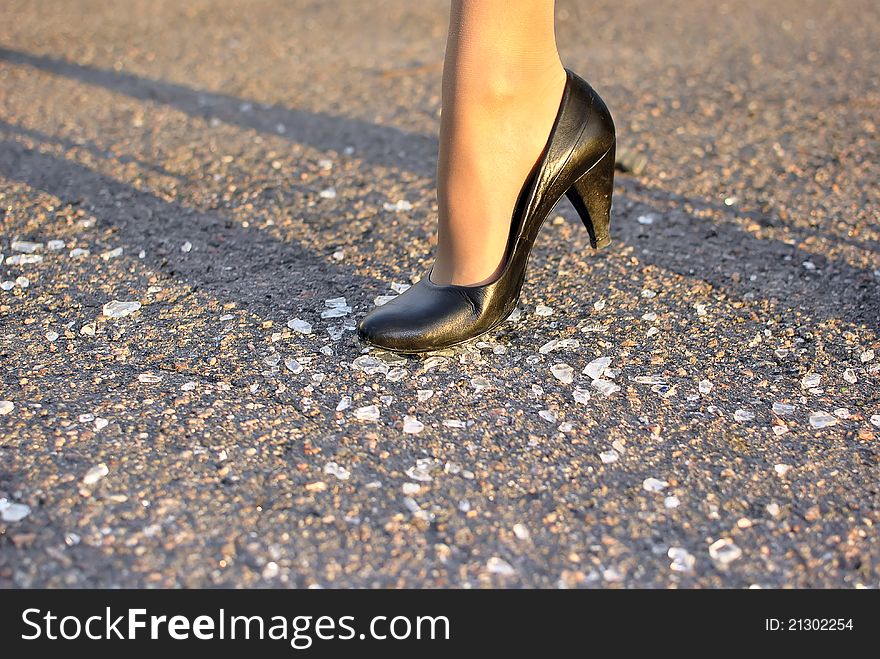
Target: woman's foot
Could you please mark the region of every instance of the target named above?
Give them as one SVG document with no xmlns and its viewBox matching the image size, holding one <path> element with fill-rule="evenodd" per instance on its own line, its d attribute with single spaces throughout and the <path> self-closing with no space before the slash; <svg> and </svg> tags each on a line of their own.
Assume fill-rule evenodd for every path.
<svg viewBox="0 0 880 659">
<path fill-rule="evenodd" d="M 438 168 L 438 243 L 431 281 L 436 284 L 479 285 L 492 281 L 502 268 L 512 213 L 521 188 L 542 152 L 552 128 L 567 79 L 558 55 L 553 32 L 552 2 L 541 0 L 513 4 L 490 1 L 454 3 L 443 74 L 443 101 Z M 522 14 L 515 21 L 510 12 Z"/>
<path fill-rule="evenodd" d="M 407 353 L 425 352 L 454 346 L 494 329 L 516 308 L 531 250 L 539 230 L 563 194 L 567 196 L 580 216 L 589 234 L 591 246 L 598 248 L 609 244 L 610 207 L 613 189 L 615 134 L 613 122 L 604 102 L 584 80 L 569 71 L 555 122 L 548 138 L 546 149 L 536 163 L 528 185 L 529 204 L 520 204 L 512 214 L 509 232 L 511 243 L 504 266 L 492 281 L 483 285 L 438 284 L 425 276 L 400 295 L 369 312 L 358 323 L 359 335 L 365 342 L 384 349 Z M 483 262 L 492 268 L 496 254 Z M 477 260 L 466 261 L 467 266 L 480 265 Z M 470 235 L 470 240 L 480 240 L 479 236 Z"/>
</svg>

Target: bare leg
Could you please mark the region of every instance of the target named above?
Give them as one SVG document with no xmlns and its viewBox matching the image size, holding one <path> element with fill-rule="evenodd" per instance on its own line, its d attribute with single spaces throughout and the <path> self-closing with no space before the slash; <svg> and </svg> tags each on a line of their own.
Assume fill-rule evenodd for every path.
<svg viewBox="0 0 880 659">
<path fill-rule="evenodd" d="M 554 0 L 453 0 L 443 75 L 438 184 L 439 219 L 437 252 L 431 280 L 438 284 L 476 285 L 491 282 L 501 270 L 513 208 L 521 187 L 541 153 L 553 125 L 565 83 L 565 74 L 557 52 L 554 28 Z"/>
</svg>

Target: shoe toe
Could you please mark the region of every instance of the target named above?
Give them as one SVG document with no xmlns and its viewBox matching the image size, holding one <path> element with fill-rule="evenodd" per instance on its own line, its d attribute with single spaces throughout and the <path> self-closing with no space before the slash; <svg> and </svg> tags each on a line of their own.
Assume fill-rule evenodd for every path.
<svg viewBox="0 0 880 659">
<path fill-rule="evenodd" d="M 405 351 L 413 348 L 408 340 L 412 333 L 407 328 L 406 318 L 402 317 L 391 309 L 386 309 L 378 306 L 358 322 L 357 329 L 359 337 L 365 342 L 380 348 L 396 351 Z"/>
<path fill-rule="evenodd" d="M 428 286 L 424 282 L 420 282 L 384 305 L 375 308 L 359 321 L 357 328 L 360 337 L 364 342 L 387 350 L 404 353 L 419 353 L 443 348 L 458 343 L 472 335 L 475 315 L 472 303 L 457 288 Z"/>
</svg>

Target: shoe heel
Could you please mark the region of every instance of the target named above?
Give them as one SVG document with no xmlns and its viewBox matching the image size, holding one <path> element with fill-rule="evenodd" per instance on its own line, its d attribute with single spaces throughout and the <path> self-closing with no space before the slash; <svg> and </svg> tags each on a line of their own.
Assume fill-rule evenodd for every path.
<svg viewBox="0 0 880 659">
<path fill-rule="evenodd" d="M 615 161 L 615 145 L 588 171 L 570 187 L 566 194 L 588 231 L 591 245 L 595 249 L 606 247 L 610 244 L 609 231 Z"/>
</svg>

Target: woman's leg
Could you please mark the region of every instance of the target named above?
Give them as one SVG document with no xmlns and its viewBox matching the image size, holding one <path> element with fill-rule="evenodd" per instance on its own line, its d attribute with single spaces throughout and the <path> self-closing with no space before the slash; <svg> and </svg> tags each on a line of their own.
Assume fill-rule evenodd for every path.
<svg viewBox="0 0 880 659">
<path fill-rule="evenodd" d="M 519 191 L 545 145 L 559 106 L 566 78 L 556 47 L 554 27 L 554 0 L 453 0 L 443 75 L 438 184 L 439 221 L 437 254 L 431 278 L 434 283 L 471 285 L 491 282 L 501 270 L 513 209 Z"/>
</svg>

